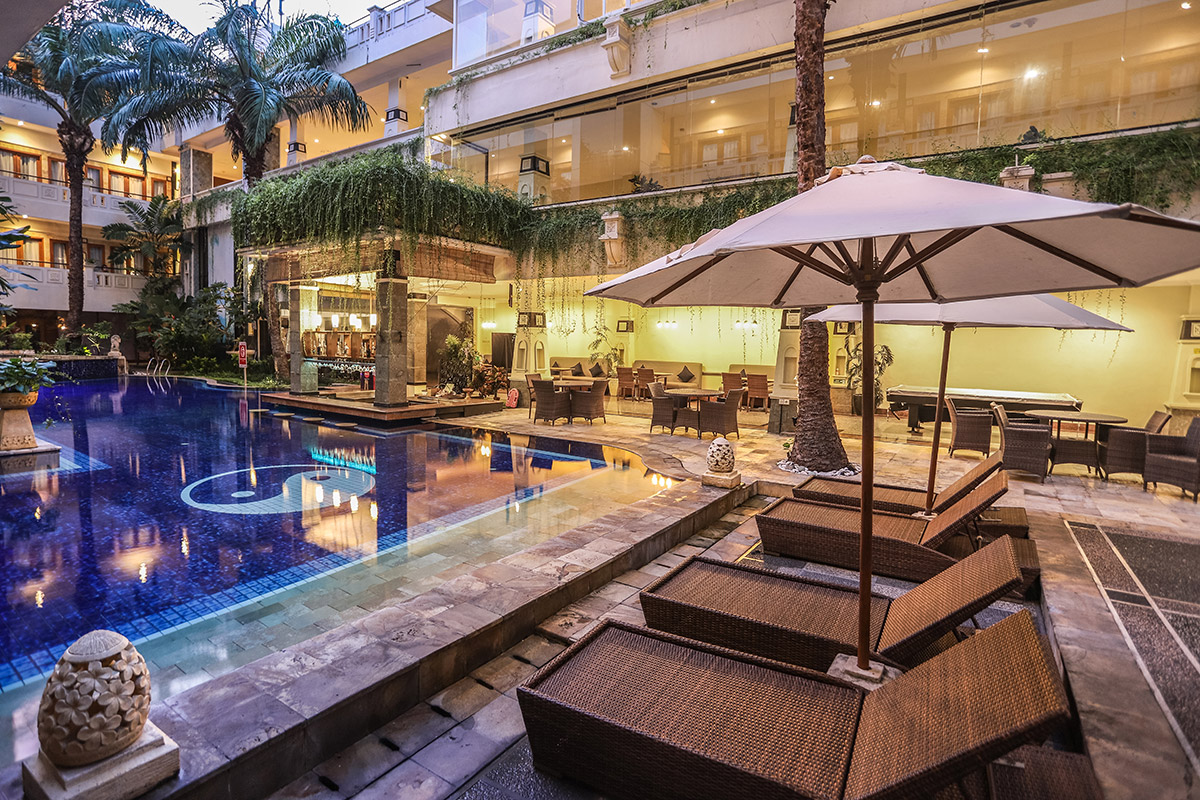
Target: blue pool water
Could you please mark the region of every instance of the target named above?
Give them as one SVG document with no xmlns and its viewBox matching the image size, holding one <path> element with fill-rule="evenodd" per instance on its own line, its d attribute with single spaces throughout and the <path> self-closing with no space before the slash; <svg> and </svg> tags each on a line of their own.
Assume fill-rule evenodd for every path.
<svg viewBox="0 0 1200 800">
<path fill-rule="evenodd" d="M 0 477 L 0 586 L 4 590 L 0 620 L 0 689 L 27 681 L 50 669 L 65 645 L 89 629 L 110 628 L 136 640 L 157 635 L 384 553 L 403 555 L 408 543 L 483 515 L 545 503 L 555 490 L 605 472 L 640 469 L 623 451 L 547 438 L 508 440 L 507 435 L 457 428 L 378 435 L 280 419 L 261 412 L 257 394 L 212 388 L 195 381 L 153 381 L 138 377 L 109 381 L 91 381 L 44 390 L 32 413 L 36 425 L 53 420 L 38 436 L 63 447 L 60 468 Z"/>
</svg>

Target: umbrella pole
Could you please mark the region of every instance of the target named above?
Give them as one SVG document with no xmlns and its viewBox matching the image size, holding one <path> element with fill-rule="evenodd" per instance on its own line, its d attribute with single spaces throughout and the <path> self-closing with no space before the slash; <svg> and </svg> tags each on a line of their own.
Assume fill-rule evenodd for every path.
<svg viewBox="0 0 1200 800">
<path fill-rule="evenodd" d="M 879 295 L 876 288 L 860 288 L 858 297 L 862 305 L 863 338 L 862 373 L 863 394 L 861 431 L 862 439 L 862 469 L 859 612 L 857 667 L 863 671 L 870 671 L 870 629 L 872 570 L 874 451 L 875 357 L 874 305 Z"/>
<path fill-rule="evenodd" d="M 943 323 L 944 337 L 937 403 L 935 409 L 932 447 L 930 460 L 925 508 L 926 514 L 932 514 L 941 430 L 943 417 L 947 382 L 951 335 L 955 326 L 951 323 Z"/>
</svg>

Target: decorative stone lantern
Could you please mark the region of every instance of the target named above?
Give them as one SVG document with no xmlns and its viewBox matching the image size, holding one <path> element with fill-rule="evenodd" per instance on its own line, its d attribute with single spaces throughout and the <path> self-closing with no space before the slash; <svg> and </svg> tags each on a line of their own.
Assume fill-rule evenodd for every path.
<svg viewBox="0 0 1200 800">
<path fill-rule="evenodd" d="M 147 663 L 125 636 L 109 630 L 97 630 L 83 635 L 65 651 L 48 679 L 37 715 L 39 754 L 23 763 L 23 785 L 26 797 L 36 800 L 130 800 L 179 771 L 179 749 L 175 742 L 149 720 L 151 688 Z"/>
<path fill-rule="evenodd" d="M 702 476 L 702 485 L 724 488 L 734 488 L 741 485 L 741 473 L 735 470 L 735 456 L 733 445 L 724 437 L 719 436 L 711 442 L 706 458 L 707 470 Z"/>
<path fill-rule="evenodd" d="M 59 766 L 78 766 L 93 763 L 116 753 L 133 743 L 141 734 L 148 717 L 151 694 L 149 673 L 145 661 L 126 637 L 113 631 L 97 630 L 86 634 L 68 648 L 58 662 L 47 683 L 38 714 L 38 735 L 42 750 L 51 762 Z"/>
</svg>

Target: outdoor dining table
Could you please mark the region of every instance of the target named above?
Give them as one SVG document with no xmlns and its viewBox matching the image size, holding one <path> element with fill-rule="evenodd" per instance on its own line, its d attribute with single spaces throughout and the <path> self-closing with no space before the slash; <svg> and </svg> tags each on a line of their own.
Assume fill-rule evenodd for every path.
<svg viewBox="0 0 1200 800">
<path fill-rule="evenodd" d="M 565 389 L 590 387 L 594 384 L 592 379 L 574 378 L 561 378 L 553 380 L 553 383 L 556 389 Z"/>
<path fill-rule="evenodd" d="M 1098 434 L 1099 425 L 1120 425 L 1127 422 L 1127 418 L 1111 415 L 1062 409 L 1033 409 L 1024 411 L 1023 415 L 1031 418 L 1050 422 L 1054 429 L 1055 447 L 1052 461 L 1056 465 L 1060 463 L 1072 463 L 1099 469 L 1099 462 L 1097 442 L 1093 435 L 1093 427 Z M 1063 422 L 1085 423 L 1084 438 L 1062 438 L 1061 427 Z"/>
<path fill-rule="evenodd" d="M 697 400 L 715 397 L 723 395 L 723 391 L 716 389 L 699 389 L 678 388 L 664 390 L 667 395 L 678 398 L 682 398 L 689 403 L 693 400 Z"/>
</svg>

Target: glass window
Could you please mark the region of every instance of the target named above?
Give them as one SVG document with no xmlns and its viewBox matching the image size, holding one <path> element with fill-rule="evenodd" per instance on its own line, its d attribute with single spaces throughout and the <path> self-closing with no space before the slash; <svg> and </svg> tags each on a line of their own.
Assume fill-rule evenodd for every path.
<svg viewBox="0 0 1200 800">
<path fill-rule="evenodd" d="M 825 64 L 827 156 L 832 163 L 848 163 L 867 153 L 882 158 L 914 156 L 1018 141 L 1034 127 L 1040 135 L 1066 136 L 1193 120 L 1200 105 L 1200 14 L 1183 10 L 1178 2 L 1150 0 L 1128 12 L 1119 0 L 1053 0 L 921 31 L 914 35 L 829 50 Z M 795 87 L 793 60 L 785 54 L 738 73 L 686 79 L 673 84 L 579 104 L 544 118 L 435 143 L 438 161 L 531 197 L 561 202 L 750 177 L 791 173 L 795 166 L 795 129 L 789 117 Z M 479 44 L 484 54 L 517 6 L 477 5 L 461 0 L 459 8 L 478 7 L 487 39 Z M 535 154 L 549 163 L 549 176 L 521 170 L 522 158 Z"/>
<path fill-rule="evenodd" d="M 103 245 L 87 244 L 87 260 L 92 267 L 103 267 L 105 264 L 105 249 Z"/>
<path fill-rule="evenodd" d="M 65 268 L 68 264 L 68 243 L 60 241 L 53 241 L 52 248 L 51 260 L 54 266 Z"/>
<path fill-rule="evenodd" d="M 98 192 L 102 187 L 101 174 L 101 170 L 96 167 L 87 167 L 85 170 L 85 184 Z"/>
<path fill-rule="evenodd" d="M 114 194 L 119 194 L 123 195 L 125 192 L 125 176 L 123 174 L 109 171 L 109 191 Z"/>
<path fill-rule="evenodd" d="M 39 180 L 40 160 L 38 156 L 22 154 L 17 154 L 15 161 L 15 171 L 19 176 L 28 180 Z"/>
<path fill-rule="evenodd" d="M 49 159 L 49 173 L 51 181 L 55 183 L 62 184 L 66 184 L 65 162 L 54 159 Z"/>
<path fill-rule="evenodd" d="M 42 258 L 41 247 L 42 243 L 40 239 L 29 239 L 24 242 L 21 247 L 22 259 L 22 263 L 29 265 L 39 264 Z"/>
<path fill-rule="evenodd" d="M 131 197 L 144 197 L 145 191 L 145 181 L 142 177 L 128 176 L 128 192 Z"/>
<path fill-rule="evenodd" d="M 576 0 L 457 0 L 455 23 L 455 66 L 459 67 L 501 52 L 517 48 L 574 28 L 579 23 Z M 600 4 L 596 3 L 594 10 L 599 10 Z"/>
</svg>

